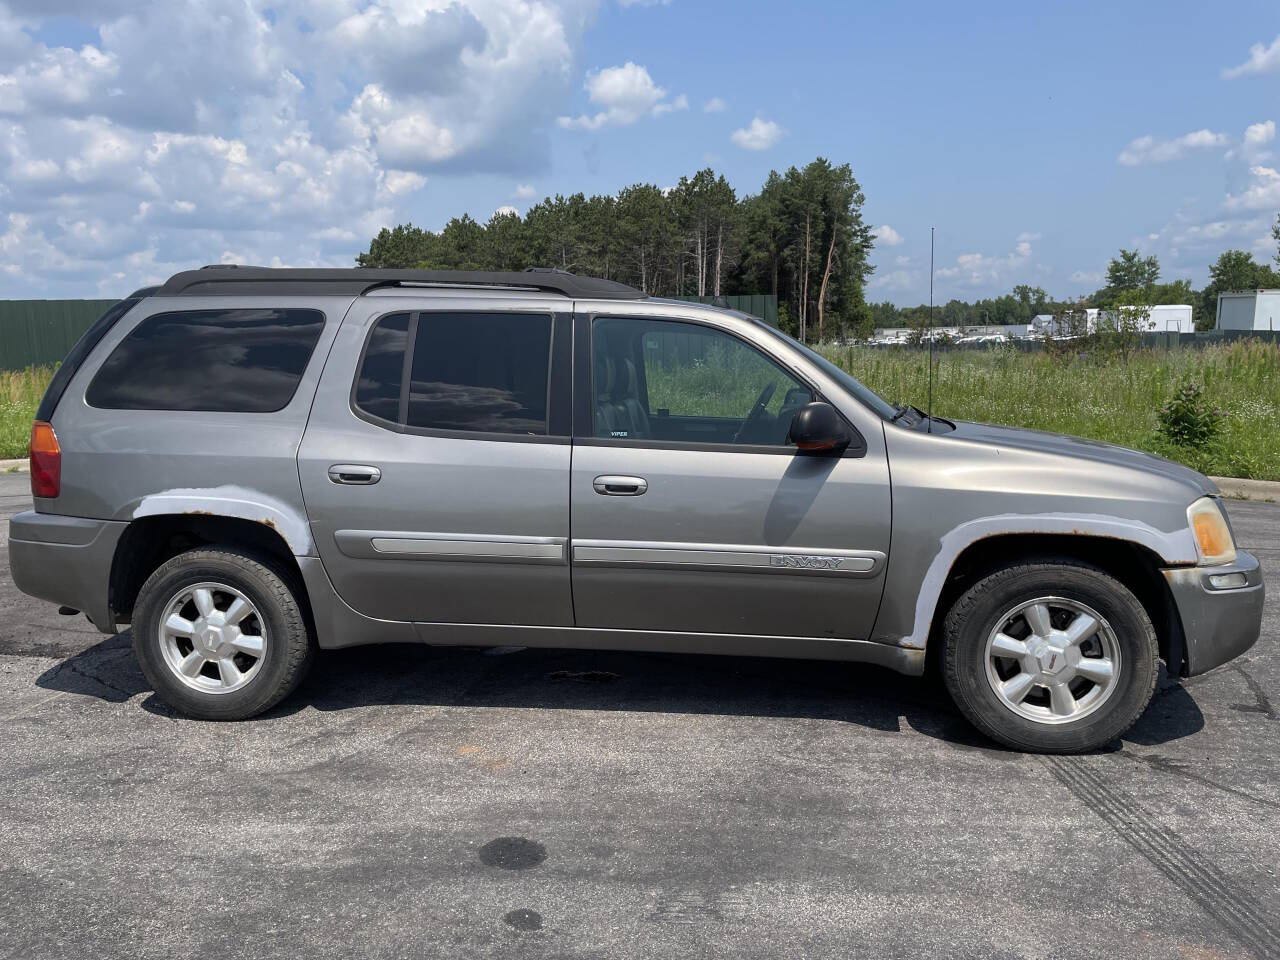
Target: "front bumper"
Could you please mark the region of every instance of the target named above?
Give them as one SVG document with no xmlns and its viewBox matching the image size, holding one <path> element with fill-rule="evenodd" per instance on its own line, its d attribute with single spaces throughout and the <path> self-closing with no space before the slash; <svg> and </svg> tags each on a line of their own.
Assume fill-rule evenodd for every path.
<svg viewBox="0 0 1280 960">
<path fill-rule="evenodd" d="M 1259 561 L 1250 554 L 1240 551 L 1233 563 L 1223 565 L 1170 568 L 1162 570 L 1180 619 L 1185 640 L 1185 666 L 1183 672 L 1186 676 L 1198 675 L 1233 659 L 1249 649 L 1257 640 L 1261 631 L 1264 589 Z M 1243 585 L 1216 588 L 1209 578 L 1222 578 L 1242 574 Z"/>
<path fill-rule="evenodd" d="M 127 523 L 74 517 L 28 511 L 11 517 L 9 531 L 9 560 L 14 583 L 21 591 L 34 597 L 83 611 L 98 629 L 107 633 L 116 633 L 115 619 L 109 604 L 109 583 L 116 546 Z"/>
</svg>

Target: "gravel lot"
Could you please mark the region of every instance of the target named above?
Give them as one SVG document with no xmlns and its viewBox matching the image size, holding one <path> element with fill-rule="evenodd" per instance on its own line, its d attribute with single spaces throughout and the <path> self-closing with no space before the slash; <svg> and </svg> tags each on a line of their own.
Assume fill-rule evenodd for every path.
<svg viewBox="0 0 1280 960">
<path fill-rule="evenodd" d="M 180 720 L 151 695 L 132 659 L 129 634 L 111 638 L 16 592 L 7 570 L 7 517 L 29 505 L 26 474 L 0 476 L 0 957 L 762 957 L 1280 957 L 1280 713 L 1280 505 L 1230 503 L 1237 535 L 1270 572 L 1266 627 L 1246 658 L 1182 685 L 1163 680 L 1150 711 L 1116 750 L 1084 758 L 1050 759 L 1007 753 L 978 739 L 934 686 L 869 667 L 761 660 L 583 652 L 374 648 L 325 653 L 299 693 L 263 719 L 236 725 Z"/>
</svg>

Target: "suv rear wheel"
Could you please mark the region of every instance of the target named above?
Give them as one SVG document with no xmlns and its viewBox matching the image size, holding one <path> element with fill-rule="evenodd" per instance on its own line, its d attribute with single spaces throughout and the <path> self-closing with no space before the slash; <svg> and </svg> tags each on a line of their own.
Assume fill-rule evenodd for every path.
<svg viewBox="0 0 1280 960">
<path fill-rule="evenodd" d="M 203 548 L 180 554 L 159 567 L 143 584 L 135 605 L 133 646 L 143 672 L 158 695 L 177 710 L 194 718 L 232 720 L 248 718 L 271 708 L 296 688 L 311 661 L 314 645 L 299 598 L 301 592 L 292 578 L 268 558 L 229 548 Z"/>
<path fill-rule="evenodd" d="M 968 719 L 987 736 L 1016 749 L 1052 753 L 1082 752 L 1104 746 L 1128 730 L 1150 703 L 1158 672 L 1158 650 L 1152 626 L 1140 602 L 1120 583 L 1097 567 L 1065 559 L 1012 565 L 990 574 L 968 588 L 951 607 L 945 619 L 944 679 L 955 702 Z"/>
</svg>

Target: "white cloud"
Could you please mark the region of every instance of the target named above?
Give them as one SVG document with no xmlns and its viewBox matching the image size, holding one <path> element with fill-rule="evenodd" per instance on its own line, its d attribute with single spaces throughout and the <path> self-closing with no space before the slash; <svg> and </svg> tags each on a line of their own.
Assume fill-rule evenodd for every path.
<svg viewBox="0 0 1280 960">
<path fill-rule="evenodd" d="M 658 116 L 670 112 L 687 110 L 689 106 L 687 95 L 681 94 L 669 102 L 660 103 L 653 108 L 653 115 Z"/>
<path fill-rule="evenodd" d="M 515 206 L 509 205 L 501 205 L 495 209 L 493 216 L 520 216 L 519 210 Z"/>
<path fill-rule="evenodd" d="M 709 99 L 703 105 L 703 112 L 709 114 L 722 112 L 727 109 L 728 104 L 721 98 L 717 96 Z"/>
<path fill-rule="evenodd" d="M 988 286 L 997 288 L 1017 281 L 1033 270 L 1043 272 L 1042 268 L 1034 266 L 1032 261 L 1033 249 L 1031 241 L 1027 239 L 1017 239 L 1013 252 L 1002 256 L 977 253 L 966 253 L 957 257 L 954 265 L 937 268 L 936 275 L 940 278 L 953 280 L 959 285 L 972 288 Z"/>
<path fill-rule="evenodd" d="M 427 183 L 427 178 L 417 173 L 411 171 L 389 170 L 384 174 L 383 184 L 388 192 L 394 195 L 412 192 L 419 190 Z"/>
<path fill-rule="evenodd" d="M 564 116 L 557 117 L 557 124 L 563 129 L 598 130 L 605 126 L 623 126 L 633 124 L 646 115 L 658 116 L 671 111 L 688 109 L 688 98 L 682 94 L 670 101 L 666 100 L 667 91 L 655 83 L 645 67 L 629 61 L 622 66 L 610 67 L 588 74 L 584 85 L 590 102 L 603 109 L 593 114 L 582 114 L 576 117 Z"/>
<path fill-rule="evenodd" d="M 408 218 L 407 202 L 428 185 L 428 174 L 460 169 L 521 177 L 546 168 L 550 147 L 544 131 L 567 89 L 597 0 L 457 0 L 448 4 L 376 0 L 11 0 L 0 4 L 0 190 L 7 219 L 0 219 L 0 296 L 118 294 L 188 266 L 217 261 L 223 253 L 245 262 L 345 266 L 379 228 Z M 54 16 L 71 18 L 94 42 L 73 48 L 41 41 L 40 25 Z M 678 109 L 682 99 L 662 96 L 650 108 Z"/>
<path fill-rule="evenodd" d="M 1136 138 L 1118 155 L 1117 160 L 1122 165 L 1131 166 L 1172 161 L 1179 158 L 1189 150 L 1225 146 L 1228 141 L 1226 135 L 1205 129 L 1201 129 L 1170 140 L 1159 140 L 1149 135 Z"/>
<path fill-rule="evenodd" d="M 900 245 L 904 242 L 902 236 L 891 226 L 886 224 L 876 228 L 871 232 L 879 245 L 891 247 Z"/>
<path fill-rule="evenodd" d="M 874 274 L 868 284 L 869 288 L 886 293 L 893 292 L 904 292 L 912 290 L 927 292 L 927 282 L 915 271 L 904 269 L 898 269 L 882 274 L 878 273 Z"/>
<path fill-rule="evenodd" d="M 670 4 L 672 0 L 618 0 L 619 6 L 626 8 L 636 6 L 646 7 L 651 6 L 664 6 Z"/>
<path fill-rule="evenodd" d="M 1251 210 L 1272 210 L 1280 208 L 1280 172 L 1273 168 L 1260 165 L 1250 167 L 1251 182 L 1242 192 L 1228 195 L 1224 203 L 1225 208 L 1232 211 Z"/>
<path fill-rule="evenodd" d="M 1246 129 L 1244 140 L 1245 144 L 1264 144 L 1272 141 L 1276 134 L 1276 126 L 1273 120 L 1252 124 Z"/>
<path fill-rule="evenodd" d="M 1248 60 L 1234 67 L 1223 70 L 1223 76 L 1228 79 L 1251 74 L 1262 74 L 1276 72 L 1280 72 L 1280 35 L 1268 46 L 1258 43 L 1250 47 Z"/>
<path fill-rule="evenodd" d="M 763 119 L 757 115 L 749 126 L 733 131 L 730 138 L 734 144 L 744 149 L 755 151 L 762 151 L 774 146 L 785 134 L 783 128 L 773 121 Z"/>
<path fill-rule="evenodd" d="M 514 196 L 519 199 L 532 199 L 537 195 L 534 186 L 527 184 L 518 184 L 514 191 Z"/>
<path fill-rule="evenodd" d="M 1227 151 L 1224 158 L 1230 162 L 1241 156 L 1248 166 L 1268 161 L 1273 156 L 1267 145 L 1276 138 L 1276 121 L 1268 120 L 1249 125 L 1246 129 L 1240 145 Z"/>
<path fill-rule="evenodd" d="M 1101 284 L 1103 280 L 1103 274 L 1100 272 L 1094 272 L 1077 270 L 1070 275 L 1070 279 L 1073 283 L 1078 284 L 1092 286 L 1096 286 Z"/>
</svg>

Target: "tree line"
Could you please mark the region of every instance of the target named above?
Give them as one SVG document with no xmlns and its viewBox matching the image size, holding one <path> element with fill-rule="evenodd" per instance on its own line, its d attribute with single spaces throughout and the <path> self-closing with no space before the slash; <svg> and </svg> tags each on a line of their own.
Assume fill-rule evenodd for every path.
<svg viewBox="0 0 1280 960">
<path fill-rule="evenodd" d="M 666 190 L 652 184 L 634 184 L 613 195 L 556 195 L 531 206 L 525 214 L 499 210 L 483 224 L 467 215 L 451 219 L 439 233 L 406 224 L 382 230 L 356 259 L 359 266 L 467 270 L 521 270 L 530 266 L 548 266 L 627 283 L 651 295 L 676 297 L 768 293 L 777 295 L 782 325 L 810 341 L 868 332 L 873 322 L 865 298 L 873 238 L 861 215 L 865 197 L 848 164 L 837 166 L 820 157 L 803 167 L 771 172 L 758 193 L 739 196 L 724 176 L 707 167 Z"/>
<path fill-rule="evenodd" d="M 465 270 L 521 270 L 530 266 L 548 266 L 627 283 L 655 296 L 713 296 L 770 292 L 778 297 L 780 325 L 807 341 L 870 336 L 875 327 L 923 328 L 930 322 L 928 305 L 900 307 L 888 301 L 868 305 L 865 297 L 873 238 L 861 215 L 865 197 L 848 164 L 837 166 L 820 157 L 803 167 L 771 172 L 758 192 L 739 196 L 723 175 L 707 167 L 667 189 L 641 182 L 612 195 L 558 194 L 533 205 L 524 215 L 501 209 L 482 224 L 464 213 L 435 233 L 408 223 L 382 229 L 356 261 L 360 266 Z M 1058 300 L 1039 287 L 1021 284 L 1005 295 L 971 301 L 953 299 L 935 308 L 932 321 L 937 326 L 1020 325 L 1043 313 L 1059 316 L 1088 307 L 1106 308 L 1120 304 L 1192 304 L 1197 329 L 1213 328 L 1219 291 L 1280 286 L 1280 273 L 1243 250 L 1226 250 L 1210 268 L 1210 282 L 1198 292 L 1187 279 L 1161 282 L 1158 258 L 1123 248 L 1108 266 L 1105 286 L 1082 298 Z M 1273 229 L 1280 265 L 1280 215 Z"/>
</svg>

